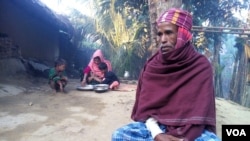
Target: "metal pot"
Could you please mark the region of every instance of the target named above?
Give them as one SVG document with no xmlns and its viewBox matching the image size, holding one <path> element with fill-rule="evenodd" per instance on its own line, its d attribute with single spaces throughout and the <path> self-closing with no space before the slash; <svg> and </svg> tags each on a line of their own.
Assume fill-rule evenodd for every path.
<svg viewBox="0 0 250 141">
<path fill-rule="evenodd" d="M 107 84 L 96 84 L 98 85 L 94 85 L 94 88 L 95 92 L 100 93 L 101 93 L 105 92 L 109 90 L 109 85 Z"/>
</svg>

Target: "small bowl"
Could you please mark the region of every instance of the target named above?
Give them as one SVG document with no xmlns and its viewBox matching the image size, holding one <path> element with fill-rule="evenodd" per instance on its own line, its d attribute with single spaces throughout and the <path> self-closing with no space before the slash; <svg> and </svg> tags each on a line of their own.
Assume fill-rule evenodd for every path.
<svg viewBox="0 0 250 141">
<path fill-rule="evenodd" d="M 95 92 L 100 93 L 102 93 L 108 91 L 109 87 L 109 85 L 105 84 L 98 84 L 94 86 L 94 88 Z"/>
</svg>

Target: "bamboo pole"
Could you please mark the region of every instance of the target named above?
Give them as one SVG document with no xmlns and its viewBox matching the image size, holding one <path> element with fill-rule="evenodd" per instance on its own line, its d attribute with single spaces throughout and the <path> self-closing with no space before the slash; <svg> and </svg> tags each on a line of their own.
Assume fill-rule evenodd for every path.
<svg viewBox="0 0 250 141">
<path fill-rule="evenodd" d="M 204 29 L 216 29 L 229 30 L 246 30 L 250 31 L 250 29 L 248 28 L 240 28 L 226 27 L 210 27 L 196 26 L 192 26 L 193 28 Z"/>
<path fill-rule="evenodd" d="M 207 27 L 197 26 L 193 26 L 192 29 L 192 31 L 197 32 L 212 32 L 217 33 L 232 34 L 248 35 L 250 35 L 250 29 L 248 28 L 239 28 L 223 27 Z"/>
</svg>

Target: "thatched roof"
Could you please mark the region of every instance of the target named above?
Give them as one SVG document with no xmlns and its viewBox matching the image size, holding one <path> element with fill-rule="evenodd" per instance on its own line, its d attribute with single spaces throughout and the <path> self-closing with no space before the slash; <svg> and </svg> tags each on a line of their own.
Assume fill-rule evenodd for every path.
<svg viewBox="0 0 250 141">
<path fill-rule="evenodd" d="M 71 34 L 73 30 L 73 28 L 69 20 L 63 16 L 55 13 L 44 4 L 38 0 L 11 0 L 15 5 L 21 8 L 33 17 L 36 18 L 38 18 L 43 21 L 54 26 L 65 33 Z"/>
</svg>

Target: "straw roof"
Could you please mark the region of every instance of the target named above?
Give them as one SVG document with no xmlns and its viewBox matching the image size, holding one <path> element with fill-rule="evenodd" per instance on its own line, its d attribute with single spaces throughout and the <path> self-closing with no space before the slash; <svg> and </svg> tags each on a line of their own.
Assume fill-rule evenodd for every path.
<svg viewBox="0 0 250 141">
<path fill-rule="evenodd" d="M 38 18 L 43 21 L 54 26 L 65 33 L 68 33 L 70 36 L 73 30 L 73 27 L 68 19 L 61 15 L 59 15 L 54 12 L 50 9 L 44 4 L 38 0 L 11 0 L 15 5 L 21 8 L 33 17 L 36 18 Z"/>
</svg>

